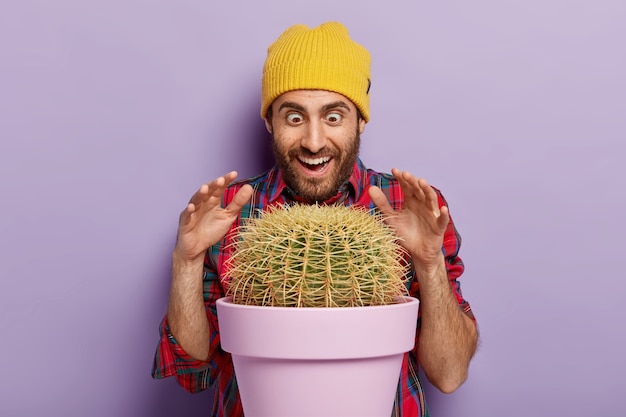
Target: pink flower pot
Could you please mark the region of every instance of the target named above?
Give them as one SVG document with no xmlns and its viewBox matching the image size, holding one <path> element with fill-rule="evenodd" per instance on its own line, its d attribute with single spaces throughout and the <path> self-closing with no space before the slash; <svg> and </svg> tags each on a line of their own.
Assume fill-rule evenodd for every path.
<svg viewBox="0 0 626 417">
<path fill-rule="evenodd" d="M 217 300 L 217 307 L 222 349 L 231 353 L 244 410 L 246 417 L 363 417 L 390 417 L 399 379 L 403 355 L 414 347 L 419 300 L 411 297 L 401 297 L 397 304 L 383 306 L 327 308 L 260 307 L 233 304 L 228 297 Z"/>
</svg>

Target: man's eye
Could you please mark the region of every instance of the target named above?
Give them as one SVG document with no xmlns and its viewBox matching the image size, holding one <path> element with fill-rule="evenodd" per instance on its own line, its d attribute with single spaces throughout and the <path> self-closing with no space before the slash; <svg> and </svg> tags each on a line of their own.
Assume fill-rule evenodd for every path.
<svg viewBox="0 0 626 417">
<path fill-rule="evenodd" d="M 334 113 L 330 113 L 326 116 L 326 120 L 332 123 L 336 123 L 341 121 L 342 119 L 342 115 L 338 113 L 336 113 L 332 112 Z"/>
<path fill-rule="evenodd" d="M 287 115 L 287 120 L 291 123 L 300 123 L 303 119 L 301 115 L 297 113 L 291 113 Z"/>
</svg>

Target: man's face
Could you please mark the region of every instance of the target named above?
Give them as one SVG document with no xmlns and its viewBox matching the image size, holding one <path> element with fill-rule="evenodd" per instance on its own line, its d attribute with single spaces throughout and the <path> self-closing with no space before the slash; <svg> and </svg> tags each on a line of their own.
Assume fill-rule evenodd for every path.
<svg viewBox="0 0 626 417">
<path fill-rule="evenodd" d="M 359 152 L 360 136 L 365 127 L 365 121 L 358 117 L 358 112 L 354 104 L 342 94 L 320 90 L 297 90 L 282 94 L 272 104 L 272 118 L 266 121 L 266 125 L 273 137 L 273 149 L 276 160 L 283 173 L 286 184 L 300 196 L 311 202 L 322 202 L 335 195 L 342 183 L 348 179 Z"/>
</svg>

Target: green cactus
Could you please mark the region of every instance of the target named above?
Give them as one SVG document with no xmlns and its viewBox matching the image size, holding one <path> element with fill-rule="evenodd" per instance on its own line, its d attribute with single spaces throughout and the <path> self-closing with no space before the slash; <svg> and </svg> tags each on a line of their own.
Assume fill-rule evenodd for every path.
<svg viewBox="0 0 626 417">
<path fill-rule="evenodd" d="M 343 307 L 393 304 L 400 295 L 406 295 L 406 279 L 408 267 L 406 253 L 380 214 L 371 213 L 365 208 L 354 206 L 349 207 L 338 205 L 323 206 L 315 205 L 295 205 L 268 209 L 260 217 L 248 219 L 238 230 L 239 238 L 232 249 L 233 253 L 226 265 L 231 280 L 228 293 L 236 304 L 296 307 Z"/>
</svg>

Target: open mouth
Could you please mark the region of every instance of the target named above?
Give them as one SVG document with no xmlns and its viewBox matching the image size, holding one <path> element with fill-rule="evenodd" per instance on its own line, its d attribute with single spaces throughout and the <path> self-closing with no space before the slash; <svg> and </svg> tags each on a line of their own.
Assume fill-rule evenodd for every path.
<svg viewBox="0 0 626 417">
<path fill-rule="evenodd" d="M 318 173 L 324 171 L 331 159 L 329 156 L 316 158 L 308 158 L 299 156 L 298 159 L 299 161 L 307 170 Z"/>
</svg>

